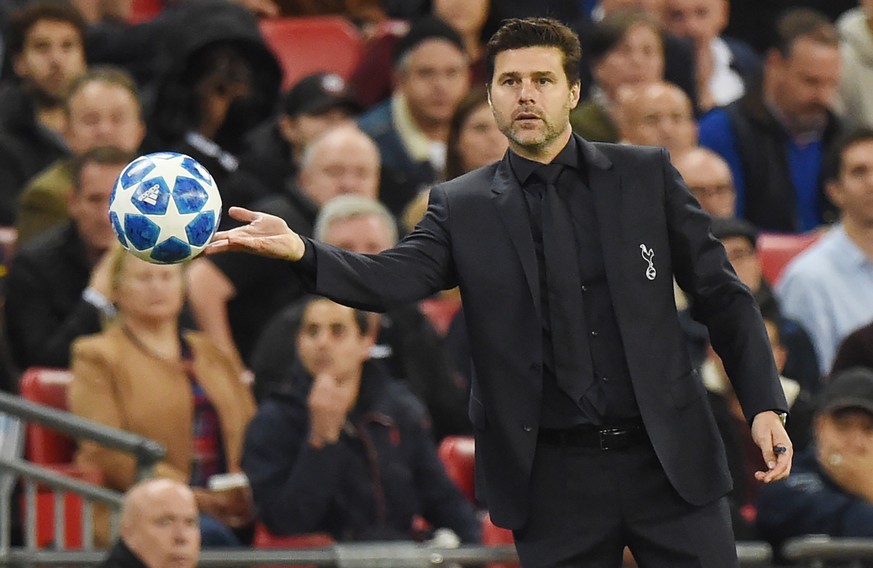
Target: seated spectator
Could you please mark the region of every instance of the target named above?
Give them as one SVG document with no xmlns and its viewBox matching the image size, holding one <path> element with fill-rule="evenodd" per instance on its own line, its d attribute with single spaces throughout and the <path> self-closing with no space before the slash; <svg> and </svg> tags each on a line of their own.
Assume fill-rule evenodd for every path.
<svg viewBox="0 0 873 568">
<path fill-rule="evenodd" d="M 160 70 L 155 80 L 154 92 L 146 114 L 150 138 L 155 151 L 173 150 L 193 157 L 210 172 L 221 192 L 225 223 L 228 219 L 226 213 L 231 205 L 248 206 L 256 199 L 280 191 L 281 187 L 264 187 L 253 174 L 240 168 L 239 156 L 244 149 L 245 136 L 255 127 L 272 116 L 278 100 L 281 72 L 278 62 L 264 41 L 255 16 L 242 6 L 225 0 L 190 0 L 178 4 L 167 18 L 160 38 L 157 42 L 156 68 Z"/>
<path fill-rule="evenodd" d="M 354 116 L 361 110 L 343 78 L 333 73 L 320 72 L 304 77 L 284 95 L 278 116 L 253 130 L 247 136 L 246 149 L 240 157 L 241 168 L 255 175 L 267 188 L 279 188 L 298 173 L 300 163 L 309 144 L 327 131 L 337 126 L 352 124 Z"/>
<path fill-rule="evenodd" d="M 434 528 L 451 528 L 463 542 L 479 542 L 481 529 L 473 508 L 447 476 L 432 441 L 427 413 L 421 403 L 400 383 L 394 381 L 379 364 L 368 360 L 373 342 L 367 315 L 323 298 L 313 298 L 305 306 L 296 336 L 298 359 L 295 368 L 301 388 L 295 393 L 274 396 L 262 403 L 246 434 L 243 468 L 250 479 L 259 517 L 274 534 L 327 532 L 339 541 L 386 540 L 415 538 L 414 518 L 421 516 Z"/>
<path fill-rule="evenodd" d="M 860 366 L 873 369 L 873 321 L 851 333 L 843 340 L 839 347 L 832 368 L 831 366 L 830 376 L 847 368 Z"/>
<path fill-rule="evenodd" d="M 697 145 L 697 129 L 691 101 L 683 91 L 674 85 L 663 81 L 636 87 L 629 87 L 620 94 L 616 115 L 618 120 L 620 136 L 623 142 L 640 145 L 665 147 L 670 153 L 673 161 L 689 150 Z"/>
<path fill-rule="evenodd" d="M 843 68 L 839 88 L 840 115 L 847 127 L 853 128 L 865 125 L 873 125 L 873 101 L 869 95 L 873 87 L 873 31 L 870 27 L 869 23 L 873 17 L 873 4 L 863 0 L 858 2 L 858 6 L 844 13 L 836 23 L 840 36 L 840 50 Z"/>
<path fill-rule="evenodd" d="M 146 134 L 138 92 L 132 77 L 120 68 L 97 66 L 90 69 L 74 81 L 64 106 L 66 117 L 63 137 L 73 155 L 78 156 L 98 146 L 115 146 L 132 153 L 137 151 Z M 53 163 L 29 182 L 20 196 L 16 224 L 19 246 L 49 229 L 68 221 L 67 202 L 73 183 L 71 172 L 72 158 L 61 158 Z"/>
<path fill-rule="evenodd" d="M 690 39 L 694 44 L 696 69 L 698 108 L 703 113 L 714 107 L 724 106 L 742 97 L 748 88 L 757 84 L 760 80 L 762 68 L 758 55 L 749 45 L 740 40 L 721 35 L 728 24 L 729 0 L 665 0 L 662 10 L 663 14 L 662 20 L 667 30 L 678 37 Z"/>
<path fill-rule="evenodd" d="M 414 304 L 408 304 L 381 314 L 369 313 L 369 329 L 375 341 L 370 357 L 383 363 L 388 373 L 405 384 L 427 407 L 433 422 L 434 436 L 438 439 L 450 434 L 468 434 L 473 430 L 467 414 L 469 384 L 453 371 L 448 355 L 435 330 Z M 397 231 L 393 218 L 384 206 L 374 200 L 358 196 L 347 195 L 335 198 L 324 206 L 316 223 L 315 238 L 331 245 L 362 254 L 374 254 L 390 248 L 397 242 Z M 300 305 L 296 303 L 284 309 L 265 326 L 252 356 L 252 369 L 255 373 L 258 398 L 262 401 L 272 390 L 294 388 L 290 374 L 296 354 L 291 338 L 299 323 Z"/>
<path fill-rule="evenodd" d="M 698 201 L 703 209 L 713 217 L 721 217 L 726 218 L 735 216 L 736 194 L 730 169 L 727 163 L 717 154 L 703 147 L 695 147 L 679 156 L 672 157 L 673 164 L 684 180 L 690 191 Z"/>
<path fill-rule="evenodd" d="M 798 382 L 803 389 L 814 394 L 821 390 L 821 374 L 812 340 L 801 323 L 790 318 L 782 309 L 769 284 L 763 277 L 760 258 L 757 248 L 757 232 L 753 226 L 745 220 L 734 218 L 715 218 L 712 222 L 712 234 L 720 240 L 725 248 L 728 259 L 740 279 L 752 292 L 764 317 L 777 324 L 781 344 L 785 346 L 787 353 L 783 371 L 785 375 Z"/>
<path fill-rule="evenodd" d="M 292 266 L 285 261 L 238 253 L 228 253 L 198 259 L 193 262 L 189 274 L 191 307 L 199 327 L 230 354 L 248 364 L 253 346 L 267 321 L 281 309 L 302 296 L 303 292 Z M 313 142 L 306 151 L 296 180 L 289 180 L 282 193 L 264 199 L 253 205 L 254 209 L 277 215 L 302 235 L 310 235 L 319 209 L 336 195 L 354 194 L 376 199 L 379 193 L 379 178 L 380 166 L 378 149 L 369 137 L 353 126 L 332 129 Z"/>
<path fill-rule="evenodd" d="M 663 80 L 664 64 L 664 52 L 660 29 L 656 20 L 642 12 L 615 11 L 607 15 L 583 41 L 583 51 L 589 55 L 593 79 L 588 98 L 582 101 L 569 115 L 574 132 L 591 141 L 618 142 L 620 138 L 617 121 L 617 108 L 620 92 L 623 88 L 644 86 Z"/>
<path fill-rule="evenodd" d="M 368 108 L 374 107 L 391 97 L 393 84 L 392 69 L 392 56 L 398 43 L 409 31 L 411 20 L 394 19 L 378 27 L 365 45 L 359 62 L 352 74 L 350 82 L 354 91 L 363 105 Z M 490 16 L 492 0 L 436 0 L 431 3 L 431 15 L 444 21 L 456 31 L 462 40 L 465 52 L 470 63 L 471 84 L 480 85 L 486 83 L 487 73 L 484 55 L 484 47 L 491 21 L 498 21 Z"/>
<path fill-rule="evenodd" d="M 187 485 L 171 479 L 157 478 L 136 483 L 125 495 L 120 518 L 120 537 L 97 568 L 195 568 L 198 563 L 200 548 L 200 536 L 197 507 L 194 494 Z"/>
<path fill-rule="evenodd" d="M 446 179 L 452 179 L 473 170 L 501 160 L 508 147 L 508 140 L 500 131 L 492 114 L 485 89 L 480 87 L 472 90 L 459 104 L 451 121 L 447 146 Z"/>
<path fill-rule="evenodd" d="M 748 220 L 761 230 L 775 232 L 799 232 L 811 230 L 835 220 L 835 212 L 825 195 L 822 172 L 823 161 L 842 127 L 831 109 L 840 77 L 840 57 L 837 32 L 824 16 L 812 10 L 796 8 L 786 11 L 777 24 L 773 48 L 768 51 L 765 61 L 762 87 L 748 91 L 742 98 L 723 108 L 714 109 L 701 118 L 699 124 L 700 143 L 721 155 L 730 164 L 737 193 L 737 215 Z"/>
<path fill-rule="evenodd" d="M 724 443 L 733 482 L 733 489 L 729 496 L 734 532 L 737 540 L 755 540 L 757 536 L 754 526 L 759 492 L 763 484 L 755 478 L 755 472 L 767 470 L 760 452 L 752 437 L 750 428 L 732 388 L 722 361 L 710 345 L 707 350 L 707 358 L 700 373 L 708 392 L 710 402 Z M 777 368 L 780 372 L 780 381 L 788 404 L 790 415 L 786 428 L 796 453 L 802 451 L 810 444 L 813 402 L 811 393 L 803 389 L 798 382 L 781 375 L 786 359 L 787 352 L 781 341 L 776 323 L 765 318 L 765 323 Z"/>
<path fill-rule="evenodd" d="M 359 127 L 374 139 L 380 151 L 383 171 L 380 198 L 394 215 L 399 215 L 404 207 L 422 188 L 442 179 L 445 173 L 446 149 L 451 119 L 458 105 L 469 90 L 469 67 L 462 40 L 456 31 L 443 21 L 436 18 L 426 18 L 416 22 L 408 33 L 397 44 L 394 55 L 395 88 L 391 99 L 375 107 L 359 118 Z"/>
<path fill-rule="evenodd" d="M 788 538 L 814 534 L 838 537 L 873 537 L 873 490 L 870 473 L 873 469 L 873 370 L 862 368 L 850 368 L 837 373 L 824 388 L 814 420 L 814 445 L 795 456 L 791 475 L 787 478 L 761 487 L 757 523 L 762 535 L 777 546 Z"/>
<path fill-rule="evenodd" d="M 17 80 L 5 81 L 0 91 L 0 225 L 10 225 L 14 223 L 18 197 L 28 180 L 56 160 L 68 155 L 69 151 L 61 138 L 65 125 L 64 103 L 72 83 L 86 68 L 84 41 L 85 23 L 78 11 L 67 3 L 44 0 L 29 3 L 13 13 L 10 18 L 8 33 L 8 57 Z"/>
<path fill-rule="evenodd" d="M 491 111 L 485 88 L 474 88 L 460 103 L 452 119 L 447 146 L 446 179 L 452 179 L 473 170 L 500 160 L 508 149 L 508 140 L 500 131 Z M 421 190 L 415 198 L 407 204 L 401 216 L 402 225 L 405 232 L 410 232 L 423 216 L 425 212 L 430 193 L 429 188 Z"/>
<path fill-rule="evenodd" d="M 232 529 L 243 529 L 253 521 L 253 507 L 246 491 L 210 491 L 209 482 L 215 475 L 238 472 L 245 427 L 256 409 L 252 395 L 241 381 L 242 369 L 200 333 L 181 330 L 179 320 L 184 300 L 183 266 L 151 264 L 137 258 L 117 246 L 109 253 L 111 297 L 118 311 L 116 320 L 104 332 L 75 340 L 72 349 L 72 381 L 68 390 L 69 410 L 80 417 L 153 439 L 167 448 L 165 459 L 155 466 L 155 475 L 191 485 L 201 516 L 201 530 L 203 546 L 231 546 L 240 544 Z M 136 457 L 89 441 L 82 441 L 75 460 L 85 469 L 99 470 L 108 489 L 126 491 L 136 482 Z"/>
<path fill-rule="evenodd" d="M 785 269 L 776 288 L 776 292 L 786 314 L 800 322 L 809 332 L 815 345 L 822 374 L 826 374 L 831 368 L 837 347 L 849 333 L 873 320 L 873 208 L 869 205 L 873 185 L 873 129 L 864 128 L 853 132 L 838 141 L 827 169 L 827 191 L 831 200 L 841 212 L 840 222 L 791 261 Z"/>
<path fill-rule="evenodd" d="M 109 220 L 109 197 L 122 170 L 135 156 L 115 147 L 100 147 L 75 158 L 71 166 L 73 185 L 68 202 L 70 222 L 51 230 L 21 247 L 17 252 L 6 280 L 7 294 L 5 306 L 7 334 L 16 364 L 22 370 L 31 366 L 68 367 L 70 360 L 70 344 L 76 337 L 101 331 L 101 321 L 113 314 L 113 308 L 108 298 L 111 292 L 107 252 L 117 240 Z"/>
</svg>

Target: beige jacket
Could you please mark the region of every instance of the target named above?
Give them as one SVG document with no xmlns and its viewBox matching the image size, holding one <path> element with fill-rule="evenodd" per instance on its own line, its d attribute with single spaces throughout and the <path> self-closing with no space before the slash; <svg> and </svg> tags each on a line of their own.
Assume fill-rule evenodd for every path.
<svg viewBox="0 0 873 568">
<path fill-rule="evenodd" d="M 193 395 L 189 380 L 180 363 L 173 363 L 153 357 L 136 346 L 119 327 L 113 326 L 104 332 L 75 340 L 72 349 L 72 370 L 74 377 L 68 391 L 69 409 L 79 416 L 138 434 L 157 441 L 167 448 L 166 458 L 156 466 L 155 476 L 174 478 L 184 483 L 189 481 L 192 457 L 192 441 Z M 222 352 L 201 333 L 189 332 L 184 335 L 192 350 L 194 374 L 219 416 L 228 472 L 239 471 L 245 428 L 255 411 L 254 399 L 248 388 L 240 380 L 242 369 Z M 92 442 L 82 442 L 76 459 L 83 468 L 96 469 L 102 473 L 107 487 L 124 492 L 135 482 L 135 459 L 130 455 L 109 449 Z"/>
</svg>

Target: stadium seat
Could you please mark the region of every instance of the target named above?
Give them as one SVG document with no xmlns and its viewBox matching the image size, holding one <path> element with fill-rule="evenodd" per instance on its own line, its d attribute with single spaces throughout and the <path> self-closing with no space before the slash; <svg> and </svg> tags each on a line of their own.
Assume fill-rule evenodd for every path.
<svg viewBox="0 0 873 568">
<path fill-rule="evenodd" d="M 296 535 L 284 536 L 274 535 L 260 522 L 256 523 L 253 539 L 253 547 L 259 549 L 290 549 L 319 548 L 332 546 L 336 541 L 328 533 L 311 533 Z M 283 565 L 282 567 L 277 567 L 263 566 L 258 568 L 295 568 Z M 313 567 L 295 567 L 298 568 L 315 568 Z"/>
<path fill-rule="evenodd" d="M 25 456 L 28 461 L 51 469 L 58 473 L 98 485 L 102 484 L 102 477 L 97 471 L 84 471 L 74 463 L 76 444 L 75 440 L 51 429 L 30 422 L 26 427 Z M 73 376 L 68 370 L 32 367 L 26 370 L 20 379 L 20 395 L 29 401 L 67 411 L 66 391 Z M 50 488 L 39 486 L 36 507 L 37 545 L 42 547 L 52 544 L 54 537 L 54 495 Z M 72 494 L 64 494 L 65 548 L 82 548 L 82 499 Z M 27 511 L 22 505 L 22 514 Z"/>
<path fill-rule="evenodd" d="M 490 514 L 486 514 L 483 519 L 482 532 L 482 544 L 488 546 L 501 546 L 514 544 L 514 539 L 511 531 L 494 525 L 490 518 Z M 518 563 L 490 563 L 485 568 L 519 568 Z"/>
<path fill-rule="evenodd" d="M 133 24 L 137 24 L 149 21 L 158 15 L 162 10 L 165 3 L 161 0 L 132 0 L 131 5 L 130 12 L 127 19 L 128 23 Z"/>
<path fill-rule="evenodd" d="M 757 242 L 757 248 L 762 267 L 763 277 L 769 284 L 776 285 L 786 265 L 798 254 L 811 245 L 821 236 L 821 232 L 810 232 L 801 234 L 789 234 L 763 233 L 759 235 Z"/>
<path fill-rule="evenodd" d="M 461 308 L 461 299 L 458 293 L 442 293 L 435 296 L 422 300 L 419 304 L 419 309 L 428 319 L 436 330 L 441 336 L 445 336 L 455 316 Z"/>
<path fill-rule="evenodd" d="M 283 71 L 282 90 L 287 90 L 302 78 L 313 73 L 323 71 L 333 72 L 347 79 L 356 66 L 362 50 L 362 39 L 357 29 L 347 20 L 340 16 L 320 16 L 316 17 L 286 17 L 261 19 L 259 26 L 266 42 L 275 55 Z"/>
<path fill-rule="evenodd" d="M 447 436 L 440 443 L 438 450 L 438 455 L 444 466 L 449 477 L 473 505 L 477 505 L 475 494 L 475 444 L 472 436 L 462 436 Z"/>
</svg>

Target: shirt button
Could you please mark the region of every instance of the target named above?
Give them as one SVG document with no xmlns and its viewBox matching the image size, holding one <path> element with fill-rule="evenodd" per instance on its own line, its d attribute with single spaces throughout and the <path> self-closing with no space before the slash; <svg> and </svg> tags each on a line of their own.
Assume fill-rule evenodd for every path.
<svg viewBox="0 0 873 568">
<path fill-rule="evenodd" d="M 600 379 L 604 382 L 609 382 L 610 378 L 605 376 Z"/>
<path fill-rule="evenodd" d="M 598 332 L 596 331 L 591 331 L 590 333 L 591 337 L 596 337 L 598 336 Z"/>
<path fill-rule="evenodd" d="M 582 285 L 581 287 L 581 291 L 583 292 L 587 292 L 588 289 L 586 285 Z"/>
<path fill-rule="evenodd" d="M 529 425 L 523 425 L 523 430 L 526 432 L 530 432 L 532 431 L 532 427 Z"/>
</svg>

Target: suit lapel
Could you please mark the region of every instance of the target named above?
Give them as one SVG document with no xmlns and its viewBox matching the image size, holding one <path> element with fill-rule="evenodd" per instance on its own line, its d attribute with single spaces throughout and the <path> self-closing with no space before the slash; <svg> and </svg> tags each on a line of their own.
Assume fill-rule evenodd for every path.
<svg viewBox="0 0 873 568">
<path fill-rule="evenodd" d="M 497 168 L 491 185 L 492 199 L 500 214 L 499 216 L 509 234 L 514 247 L 521 263 L 525 277 L 538 313 L 540 309 L 540 297 L 539 280 L 535 249 L 530 230 L 530 222 L 529 215 L 522 189 L 511 169 L 507 152 Z"/>
<path fill-rule="evenodd" d="M 606 274 L 611 287 L 620 286 L 622 279 L 622 257 L 625 247 L 621 212 L 623 204 L 621 185 L 621 181 L 610 160 L 591 143 L 578 136 L 576 138 L 587 166 L 588 180 L 593 197 L 594 204 Z"/>
</svg>

